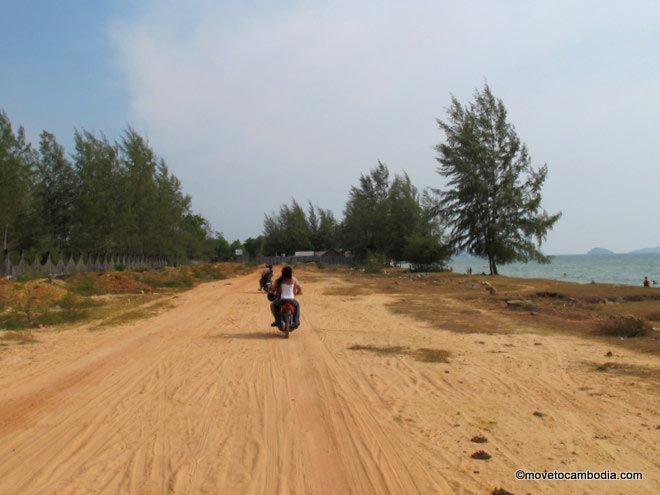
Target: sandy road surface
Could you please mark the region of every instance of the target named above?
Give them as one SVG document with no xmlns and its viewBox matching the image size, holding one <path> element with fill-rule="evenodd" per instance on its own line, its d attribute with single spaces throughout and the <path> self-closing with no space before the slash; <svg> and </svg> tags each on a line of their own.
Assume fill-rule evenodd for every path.
<svg viewBox="0 0 660 495">
<path fill-rule="evenodd" d="M 286 342 L 271 328 L 265 297 L 257 293 L 255 276 L 205 284 L 177 297 L 173 308 L 153 318 L 128 325 L 92 331 L 85 328 L 41 334 L 37 345 L 0 351 L 0 494 L 95 493 L 206 493 L 210 494 L 315 493 L 489 493 L 497 486 L 515 493 L 660 493 L 658 451 L 660 424 L 657 381 L 594 372 L 593 365 L 610 349 L 616 359 L 639 366 L 658 366 L 657 359 L 575 338 L 527 334 L 495 335 L 455 333 L 431 328 L 386 311 L 388 296 L 373 294 L 358 296 L 322 295 L 328 284 L 308 283 L 303 298 L 303 326 Z M 516 468 L 574 470 L 627 470 L 644 472 L 645 481 L 591 482 L 515 481 Z M 411 354 L 386 354 L 348 348 L 354 344 L 449 350 L 450 363 L 420 362 Z M 488 462 L 471 459 L 469 454 L 482 448 L 493 456 Z M 476 433 L 486 436 L 489 443 L 478 445 L 469 441 Z M 346 282 L 336 277 L 329 284 L 340 287 Z"/>
</svg>

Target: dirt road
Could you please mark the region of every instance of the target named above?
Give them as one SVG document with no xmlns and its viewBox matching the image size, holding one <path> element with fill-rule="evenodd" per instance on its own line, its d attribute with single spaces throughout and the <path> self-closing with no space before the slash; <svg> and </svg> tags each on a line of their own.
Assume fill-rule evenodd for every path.
<svg viewBox="0 0 660 495">
<path fill-rule="evenodd" d="M 657 379 L 595 371 L 606 352 L 635 369 L 657 369 L 657 358 L 575 338 L 521 333 L 490 335 L 444 331 L 392 314 L 384 307 L 392 298 L 383 294 L 341 295 L 346 283 L 337 277 L 328 279 L 335 295 L 323 295 L 329 285 L 310 279 L 303 297 L 303 326 L 286 341 L 272 328 L 265 297 L 257 292 L 255 275 L 202 285 L 174 299 L 172 308 L 148 320 L 117 327 L 43 332 L 35 345 L 0 350 L 0 494 L 131 493 L 283 494 L 288 493 L 368 494 L 373 493 L 490 493 L 499 486 L 513 493 L 660 493 L 658 451 L 660 423 Z M 515 481 L 514 473 L 517 468 L 544 470 L 643 471 L 645 481 Z M 474 451 L 484 450 L 493 457 L 486 461 L 470 458 Z M 471 443 L 474 435 L 484 435 L 488 443 Z M 448 363 L 439 358 L 441 350 L 449 353 Z"/>
</svg>

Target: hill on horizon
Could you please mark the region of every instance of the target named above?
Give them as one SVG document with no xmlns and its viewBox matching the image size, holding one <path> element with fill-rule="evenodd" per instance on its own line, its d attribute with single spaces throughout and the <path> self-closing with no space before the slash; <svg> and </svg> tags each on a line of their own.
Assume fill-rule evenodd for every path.
<svg viewBox="0 0 660 495">
<path fill-rule="evenodd" d="M 630 254 L 651 254 L 660 253 L 660 246 L 656 247 L 645 248 L 631 251 L 630 250 Z"/>
<path fill-rule="evenodd" d="M 606 255 L 613 254 L 615 253 L 610 250 L 605 248 L 598 247 L 596 247 L 592 249 L 586 254 L 591 255 Z"/>
</svg>

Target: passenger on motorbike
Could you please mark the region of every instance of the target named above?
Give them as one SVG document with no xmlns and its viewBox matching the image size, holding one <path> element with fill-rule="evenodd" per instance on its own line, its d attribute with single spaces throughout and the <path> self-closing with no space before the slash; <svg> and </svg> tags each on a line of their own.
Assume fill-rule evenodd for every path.
<svg viewBox="0 0 660 495">
<path fill-rule="evenodd" d="M 270 325 L 276 327 L 280 326 L 280 310 L 281 306 L 288 302 L 294 306 L 295 310 L 293 328 L 297 328 L 300 323 L 300 307 L 299 303 L 294 296 L 302 294 L 302 287 L 294 276 L 291 267 L 287 266 L 282 269 L 281 276 L 275 282 L 272 291 L 276 294 L 277 298 L 271 303 L 271 311 L 276 320 Z"/>
</svg>

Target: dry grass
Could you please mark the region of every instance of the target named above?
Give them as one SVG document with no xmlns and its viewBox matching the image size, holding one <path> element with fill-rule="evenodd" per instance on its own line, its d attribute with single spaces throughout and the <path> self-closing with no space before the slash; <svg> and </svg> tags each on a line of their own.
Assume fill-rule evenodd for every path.
<svg viewBox="0 0 660 495">
<path fill-rule="evenodd" d="M 22 345 L 31 344 L 37 342 L 37 340 L 31 332 L 23 331 L 0 331 L 0 346 L 6 346 L 12 343 L 18 345 Z"/>
<path fill-rule="evenodd" d="M 366 351 L 382 355 L 405 355 L 413 357 L 416 361 L 431 363 L 449 363 L 448 359 L 450 355 L 448 351 L 437 349 L 426 348 L 412 349 L 402 346 L 386 346 L 364 345 L 356 344 L 348 348 L 351 350 Z"/>
<path fill-rule="evenodd" d="M 617 362 L 607 362 L 598 365 L 595 363 L 586 363 L 588 367 L 589 367 L 600 373 L 607 373 L 616 376 L 631 376 L 639 378 L 647 383 L 653 383 L 656 385 L 660 385 L 660 369 L 636 365 Z"/>
<path fill-rule="evenodd" d="M 374 353 L 382 355 L 402 354 L 406 354 L 410 351 L 407 347 L 397 346 L 386 346 L 364 345 L 356 344 L 348 348 L 351 350 L 368 351 Z"/>
<path fill-rule="evenodd" d="M 643 319 L 632 316 L 626 316 L 622 317 L 616 316 L 612 316 L 608 319 L 600 322 L 596 325 L 596 332 L 600 335 L 611 337 L 634 338 L 644 337 L 652 331 L 651 326 Z"/>
<path fill-rule="evenodd" d="M 541 279 L 519 279 L 506 277 L 470 276 L 452 273 L 412 274 L 396 269 L 377 275 L 365 274 L 347 268 L 330 276 L 318 277 L 319 271 L 305 267 L 303 277 L 313 282 L 330 282 L 334 285 L 323 292 L 327 295 L 359 297 L 374 293 L 386 294 L 394 298 L 387 306 L 390 311 L 426 323 L 435 328 L 464 333 L 508 334 L 517 332 L 536 333 L 544 335 L 561 334 L 600 339 L 640 352 L 660 354 L 660 338 L 659 332 L 640 330 L 621 333 L 616 329 L 610 334 L 601 328 L 602 322 L 614 317 L 630 315 L 651 322 L 660 321 L 659 303 L 660 291 L 637 287 L 600 284 L 581 284 Z M 528 309 L 512 311 L 505 302 L 513 299 L 531 302 Z M 489 294 L 482 282 L 487 282 L 496 289 L 496 294 Z M 636 338 L 618 338 L 636 335 Z"/>
<path fill-rule="evenodd" d="M 37 279 L 25 281 L 0 281 L 0 330 L 15 330 L 67 324 L 89 320 L 106 319 L 110 324 L 127 322 L 154 314 L 149 310 L 135 307 L 150 301 L 154 294 L 186 289 L 202 282 L 221 279 L 227 276 L 251 272 L 254 268 L 234 263 L 200 264 L 141 271 L 117 271 L 105 273 L 79 273 L 63 279 Z"/>
<path fill-rule="evenodd" d="M 660 322 L 660 311 L 652 310 L 647 312 L 641 313 L 644 318 L 651 321 Z"/>
<path fill-rule="evenodd" d="M 323 294 L 331 296 L 357 296 L 366 295 L 374 293 L 363 286 L 357 284 L 353 284 L 351 285 L 346 285 L 332 286 L 324 290 Z"/>
<path fill-rule="evenodd" d="M 148 305 L 128 310 L 120 310 L 116 313 L 110 316 L 106 316 L 96 328 L 96 329 L 109 326 L 124 325 L 135 321 L 152 317 L 167 309 L 171 309 L 173 306 L 169 300 L 165 300 Z"/>
<path fill-rule="evenodd" d="M 422 348 L 417 350 L 411 353 L 417 361 L 426 362 L 433 362 L 448 363 L 449 352 L 444 350 L 427 348 Z"/>
</svg>

